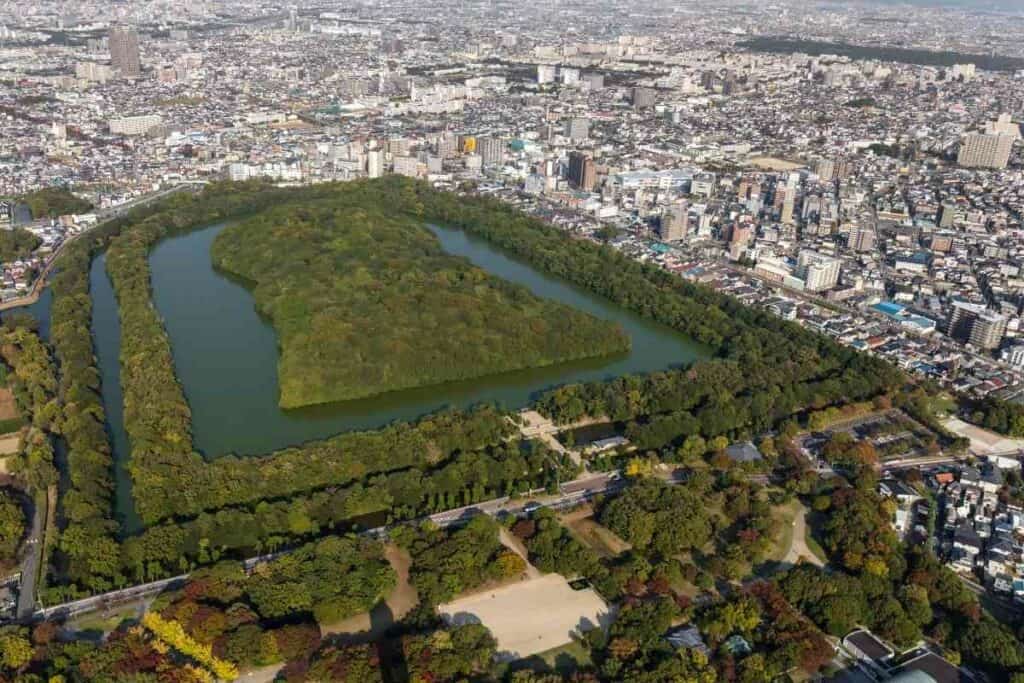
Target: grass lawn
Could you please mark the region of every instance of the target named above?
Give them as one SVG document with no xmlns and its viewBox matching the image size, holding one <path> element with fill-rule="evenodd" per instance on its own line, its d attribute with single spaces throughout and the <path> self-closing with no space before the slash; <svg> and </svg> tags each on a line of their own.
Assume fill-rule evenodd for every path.
<svg viewBox="0 0 1024 683">
<path fill-rule="evenodd" d="M 93 613 L 78 619 L 73 619 L 68 622 L 68 626 L 80 632 L 107 633 L 114 631 L 124 620 L 137 620 L 139 616 L 137 608 L 133 607 L 126 607 L 108 614 L 98 613 Z"/>
<path fill-rule="evenodd" d="M 492 673 L 496 678 L 501 679 L 508 673 L 523 670 L 529 670 L 539 673 L 557 673 L 563 676 L 567 676 L 579 670 L 591 666 L 592 662 L 589 651 L 578 642 L 574 641 L 565 645 L 545 651 L 527 658 L 508 663 L 497 665 Z"/>
<path fill-rule="evenodd" d="M 958 406 L 956 400 L 947 393 L 943 392 L 929 399 L 930 409 L 935 413 L 940 415 L 945 414 L 955 414 Z"/>
</svg>

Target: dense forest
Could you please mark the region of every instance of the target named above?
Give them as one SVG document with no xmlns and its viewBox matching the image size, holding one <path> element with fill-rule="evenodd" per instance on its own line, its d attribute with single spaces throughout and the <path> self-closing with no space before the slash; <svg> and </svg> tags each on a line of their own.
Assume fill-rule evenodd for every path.
<svg viewBox="0 0 1024 683">
<path fill-rule="evenodd" d="M 255 458 L 227 456 L 208 463 L 192 450 L 189 408 L 174 372 L 169 340 L 151 301 L 147 253 L 163 237 L 229 218 L 242 219 L 290 202 L 329 206 L 342 195 L 349 206 L 391 207 L 385 222 L 430 219 L 463 227 L 532 262 L 535 266 L 583 286 L 709 345 L 719 358 L 686 369 L 558 390 L 543 398 L 538 407 L 559 420 L 600 413 L 635 421 L 646 446 L 658 447 L 699 432 L 710 438 L 762 430 L 799 412 L 872 397 L 898 383 L 902 376 L 889 366 L 721 295 L 634 261 L 606 247 L 575 240 L 555 229 L 492 200 L 446 194 L 401 177 L 286 190 L 256 183 L 212 185 L 200 194 L 180 194 L 101 226 L 65 251 L 54 285 L 54 349 L 61 368 L 59 394 L 67 406 L 70 488 L 61 502 L 64 520 L 58 566 L 68 595 L 110 587 L 134 578 L 161 576 L 202 562 L 200 546 L 228 556 L 311 537 L 319 530 L 348 527 L 348 518 L 383 513 L 399 519 L 518 489 L 522 484 L 546 484 L 552 469 L 542 467 L 526 477 L 502 471 L 517 459 L 494 449 L 514 427 L 494 409 L 442 414 L 373 431 L 349 433 Z M 132 457 L 128 465 L 137 512 L 150 531 L 129 540 L 124 553 L 112 552 L 118 528 L 112 512 L 112 469 L 89 334 L 88 268 L 91 257 L 104 248 L 121 315 L 121 377 Z M 314 523 L 295 531 L 272 519 L 292 499 Z M 473 475 L 468 453 L 486 454 L 475 471 L 494 469 L 494 474 Z M 345 505 L 323 507 L 331 497 L 344 497 Z M 445 473 L 456 470 L 468 477 L 463 484 Z"/>
<path fill-rule="evenodd" d="M 22 228 L 15 228 L 10 230 L 0 230 L 0 262 L 8 262 L 29 257 L 40 245 L 43 241 L 31 232 Z"/>
<path fill-rule="evenodd" d="M 338 192 L 336 185 L 288 190 L 247 184 L 214 186 L 200 195 L 181 195 L 102 226 L 67 248 L 54 280 L 53 355 L 31 330 L 14 324 L 4 331 L 1 350 L 32 435 L 18 470 L 35 488 L 57 482 L 52 440 L 66 440 L 68 476 L 61 480 L 56 586 L 43 597 L 52 600 L 192 570 L 188 584 L 160 598 L 139 625 L 121 627 L 101 643 L 56 638 L 55 624 L 0 629 L 0 675 L 84 680 L 206 680 L 249 667 L 286 663 L 281 677 L 291 681 L 464 680 L 556 683 L 561 675 L 491 671 L 496 641 L 482 625 L 445 628 L 432 608 L 458 593 L 520 574 L 523 560 L 498 542 L 496 521 L 480 516 L 463 529 L 441 530 L 429 524 L 399 528 L 392 537 L 412 558 L 410 577 L 422 604 L 388 635 L 388 648 L 343 643 L 323 636 L 322 625 L 366 610 L 390 590 L 396 576 L 376 542 L 338 534 L 552 485 L 575 474 L 574 464 L 536 444 L 519 444 L 507 416 L 494 408 L 446 412 L 372 431 L 354 432 L 254 458 L 228 456 L 209 463 L 192 451 L 188 407 L 173 370 L 166 334 L 151 305 L 147 253 L 164 236 L 231 217 L 242 218 L 287 201 L 325 202 Z M 595 519 L 633 546 L 615 557 L 598 556 L 546 510 L 509 525 L 537 568 L 587 580 L 620 608 L 609 633 L 594 631 L 582 643 L 591 660 L 577 681 L 773 680 L 796 667 L 812 675 L 832 657 L 825 634 L 839 635 L 852 624 L 865 624 L 899 645 L 926 635 L 999 681 L 1024 672 L 1019 637 L 982 610 L 977 599 L 925 549 L 907 548 L 888 529 L 889 504 L 875 494 L 876 479 L 856 444 L 835 443 L 834 456 L 852 471 L 852 485 L 821 484 L 790 441 L 798 419 L 807 424 L 857 400 L 888 404 L 890 392 L 915 416 L 924 399 L 898 390 L 905 378 L 890 366 L 728 298 L 630 260 L 606 247 L 577 240 L 491 200 L 440 193 L 406 178 L 388 178 L 345 186 L 352 203 L 392 207 L 395 222 L 414 217 L 462 226 L 535 264 L 710 345 L 716 358 L 673 371 L 561 388 L 542 396 L 537 407 L 560 421 L 601 414 L 624 425 L 641 450 L 625 467 L 637 478 L 621 496 L 597 501 Z M 89 331 L 88 269 L 94 253 L 109 247 L 108 265 L 122 316 L 122 366 L 134 492 L 146 529 L 121 536 L 113 512 L 113 470 Z M 795 491 L 822 517 L 817 532 L 831 563 L 828 572 L 800 565 L 767 581 L 748 581 L 778 529 L 772 506 L 788 503 Z M 773 428 L 778 436 L 760 439 L 760 448 L 787 491 L 763 491 L 721 452 L 731 439 L 757 436 Z M 698 625 L 712 651 L 710 657 L 670 648 L 662 635 L 679 622 Z M 659 459 L 684 463 L 685 485 L 672 487 L 642 478 Z M 234 559 L 284 548 L 295 549 L 246 574 Z M 983 406 L 996 428 L 1015 429 L 1009 408 Z M 676 588 L 690 585 L 706 591 L 731 583 L 731 588 L 696 603 Z M 727 641 L 739 633 L 751 649 L 743 658 L 729 655 Z"/>
<path fill-rule="evenodd" d="M 630 340 L 622 329 L 553 301 L 539 299 L 524 287 L 493 277 L 459 257 L 448 255 L 419 219 L 393 215 L 366 195 L 351 197 L 343 185 L 331 199 L 316 203 L 284 204 L 226 228 L 217 238 L 212 249 L 214 265 L 255 284 L 253 291 L 259 311 L 271 320 L 278 335 L 280 354 L 278 369 L 281 406 L 287 408 L 364 397 L 384 392 L 557 363 L 627 350 Z"/>
<path fill-rule="evenodd" d="M 0 571 L 7 573 L 11 572 L 17 563 L 17 553 L 26 529 L 26 517 L 23 505 L 23 499 L 15 490 L 3 487 L 0 491 Z"/>
<path fill-rule="evenodd" d="M 0 333 L 0 356 L 9 369 L 8 380 L 20 413 L 28 418 L 29 423 L 22 433 L 19 451 L 8 463 L 8 470 L 15 474 L 28 490 L 34 494 L 42 493 L 57 481 L 58 474 L 54 459 L 54 436 L 60 432 L 60 407 L 57 395 L 57 370 L 49 350 L 36 333 L 28 327 L 20 326 L 6 327 Z"/>
<path fill-rule="evenodd" d="M 257 504 L 226 507 L 185 520 L 166 522 L 151 526 L 138 535 L 125 540 L 122 557 L 126 574 L 136 580 L 155 579 L 223 557 L 244 557 L 276 549 L 333 530 L 363 529 L 390 521 L 409 519 L 501 496 L 525 492 L 572 478 L 578 472 L 567 456 L 556 456 L 541 445 L 529 444 L 521 448 L 515 441 L 488 448 L 454 454 L 429 469 L 410 468 L 371 476 L 365 481 Z"/>
<path fill-rule="evenodd" d="M 135 680 L 190 681 L 233 680 L 241 668 L 289 663 L 294 667 L 323 659 L 333 662 L 334 649 L 321 648 L 321 626 L 367 611 L 394 587 L 395 575 L 378 542 L 336 535 L 301 547 L 290 554 L 259 565 L 248 575 L 239 563 L 223 562 L 192 574 L 186 586 L 160 595 L 137 625 L 116 630 L 107 640 L 57 638 L 57 625 L 48 621 L 30 629 L 10 626 L 0 631 L 0 675 L 5 680 L 16 680 L 115 681 Z"/>
</svg>

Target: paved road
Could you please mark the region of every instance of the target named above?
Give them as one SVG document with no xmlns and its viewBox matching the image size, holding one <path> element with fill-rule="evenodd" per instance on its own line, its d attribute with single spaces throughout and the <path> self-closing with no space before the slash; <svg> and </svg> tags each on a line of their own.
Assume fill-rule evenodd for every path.
<svg viewBox="0 0 1024 683">
<path fill-rule="evenodd" d="M 924 456 L 895 460 L 882 462 L 879 467 L 883 470 L 896 470 L 909 469 L 923 466 L 947 464 L 955 464 L 960 461 L 955 457 L 943 455 L 935 456 Z"/>
<path fill-rule="evenodd" d="M 417 524 L 428 519 L 443 528 L 462 525 L 478 515 L 483 514 L 494 516 L 505 513 L 521 516 L 529 513 L 538 505 L 556 510 L 568 508 L 584 503 L 597 495 L 618 492 L 626 486 L 626 481 L 616 472 L 590 473 L 562 485 L 558 494 L 550 495 L 541 490 L 533 491 L 531 495 L 515 499 L 503 497 L 438 513 L 405 523 Z M 188 573 L 38 610 L 31 614 L 31 620 L 65 618 L 149 598 L 167 589 L 179 586 L 187 580 Z M 255 557 L 244 561 L 245 570 L 250 570 L 256 565 L 287 553 L 282 551 L 277 553 Z M 379 527 L 365 531 L 364 535 L 382 538 L 387 536 L 388 527 Z M 663 478 L 667 483 L 678 484 L 685 481 L 674 472 Z M 751 475 L 750 481 L 766 482 L 766 475 Z"/>
<path fill-rule="evenodd" d="M 43 547 L 42 536 L 46 510 L 46 500 L 45 495 L 40 501 L 38 496 L 33 502 L 34 511 L 30 533 L 25 543 L 25 556 L 21 565 L 21 576 L 18 595 L 17 618 L 22 619 L 30 617 L 35 610 L 36 585 L 40 567 Z"/>
<path fill-rule="evenodd" d="M 525 514 L 530 503 L 538 503 L 554 509 L 560 509 L 580 504 L 596 494 L 619 490 L 625 485 L 617 473 L 590 474 L 563 485 L 560 494 L 548 495 L 538 490 L 532 498 L 516 499 L 504 497 L 439 513 L 411 522 L 415 523 L 428 519 L 442 527 L 458 526 L 466 523 L 475 516 L 481 514 L 496 515 L 503 512 L 519 515 Z M 22 618 L 26 621 L 37 621 L 45 619 L 66 618 L 149 598 L 167 589 L 179 586 L 187 580 L 188 573 L 176 576 L 37 610 Z M 245 568 L 250 570 L 259 563 L 268 561 L 287 552 L 282 552 L 250 558 L 244 562 Z M 380 527 L 363 532 L 369 536 L 382 537 L 387 536 L 387 527 Z"/>
</svg>

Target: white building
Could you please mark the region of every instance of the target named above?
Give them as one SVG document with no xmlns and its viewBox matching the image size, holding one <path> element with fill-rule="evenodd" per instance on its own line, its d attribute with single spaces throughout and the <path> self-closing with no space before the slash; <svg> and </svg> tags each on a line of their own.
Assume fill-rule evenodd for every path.
<svg viewBox="0 0 1024 683">
<path fill-rule="evenodd" d="M 835 287 L 839 278 L 841 262 L 837 259 L 829 257 L 812 250 L 800 250 L 796 275 L 804 280 L 806 290 L 814 292 L 826 291 Z"/>
<path fill-rule="evenodd" d="M 154 128 L 163 124 L 163 120 L 161 116 L 157 115 L 144 115 L 140 116 L 135 116 L 110 119 L 108 123 L 110 134 L 131 136 L 138 135 L 144 135 Z"/>
<path fill-rule="evenodd" d="M 393 172 L 398 175 L 402 175 L 410 177 L 417 177 L 418 174 L 419 162 L 417 158 L 412 156 L 395 156 L 393 160 Z"/>
<path fill-rule="evenodd" d="M 537 66 L 537 83 L 541 85 L 554 82 L 556 77 L 556 67 L 552 65 L 547 65 L 541 64 Z"/>
</svg>

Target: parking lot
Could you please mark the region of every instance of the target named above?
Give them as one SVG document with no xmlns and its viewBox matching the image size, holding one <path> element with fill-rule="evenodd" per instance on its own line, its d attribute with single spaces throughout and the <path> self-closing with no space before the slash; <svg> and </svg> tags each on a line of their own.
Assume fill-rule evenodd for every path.
<svg viewBox="0 0 1024 683">
<path fill-rule="evenodd" d="M 929 454 L 930 444 L 937 442 L 932 432 L 900 411 L 892 411 L 882 414 L 874 414 L 802 435 L 797 439 L 797 443 L 819 468 L 825 464 L 820 460 L 822 450 L 834 434 L 847 433 L 856 440 L 869 442 L 874 446 L 882 462 L 913 457 L 920 457 Z"/>
</svg>

